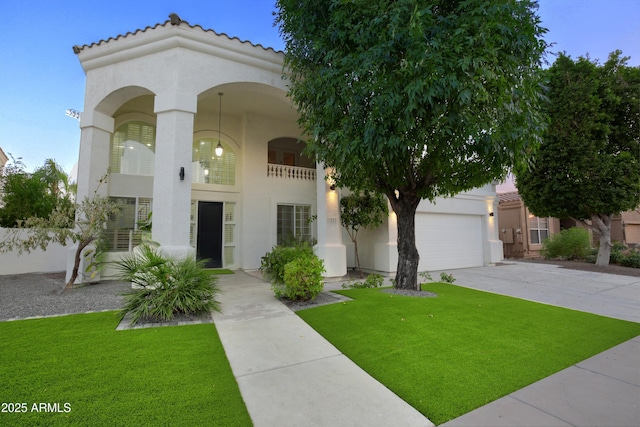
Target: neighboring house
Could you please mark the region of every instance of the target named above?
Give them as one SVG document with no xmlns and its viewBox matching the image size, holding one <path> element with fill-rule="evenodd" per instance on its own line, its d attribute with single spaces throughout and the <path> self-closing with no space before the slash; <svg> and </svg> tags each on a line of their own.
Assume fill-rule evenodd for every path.
<svg viewBox="0 0 640 427">
<path fill-rule="evenodd" d="M 498 221 L 499 235 L 503 245 L 504 258 L 539 258 L 543 240 L 566 228 L 585 226 L 570 219 L 561 219 L 549 217 L 540 218 L 530 213 L 526 205 L 516 190 L 498 194 Z M 621 242 L 628 246 L 637 247 L 640 243 L 640 214 L 638 210 L 625 212 L 613 218 L 611 226 L 611 240 L 615 242 Z M 598 245 L 597 238 L 593 237 L 594 247 Z"/>
<path fill-rule="evenodd" d="M 0 172 L 4 166 L 7 162 L 8 161 L 8 157 L 2 149 L 0 146 Z"/>
<path fill-rule="evenodd" d="M 351 259 L 339 218 L 340 189 L 333 190 L 325 180 L 325 168 L 303 155 L 303 136 L 282 75 L 284 53 L 186 23 L 173 13 L 167 22 L 88 45 L 73 47 L 86 74 L 85 104 L 80 120 L 81 134 L 78 174 L 78 201 L 96 192 L 122 201 L 124 213 L 108 222 L 112 260 L 131 250 L 139 241 L 138 223 L 153 213 L 152 239 L 160 244 L 164 252 L 181 256 L 196 255 L 210 260 L 210 266 L 234 269 L 259 269 L 261 257 L 277 244 L 292 238 L 312 240 L 317 254 L 324 260 L 327 276 L 343 276 Z M 420 204 L 416 218 L 417 242 L 421 257 L 420 271 L 488 265 L 502 259 L 502 248 L 492 214 L 498 208 L 494 184 L 458 196 Z M 397 270 L 396 217 L 392 214 L 380 228 L 363 231 L 359 240 L 362 268 L 388 274 Z M 108 185 L 98 186 L 99 179 L 110 170 Z M 223 153 L 215 153 L 219 143 Z"/>
<path fill-rule="evenodd" d="M 612 241 L 619 241 L 630 247 L 634 247 L 636 248 L 640 247 L 640 208 L 635 210 L 623 212 L 620 216 L 613 218 L 611 227 L 612 229 L 612 233 L 611 237 Z"/>
<path fill-rule="evenodd" d="M 534 258 L 539 256 L 539 252 L 545 239 L 560 231 L 560 219 L 547 217 L 542 219 L 530 213 L 517 191 L 498 194 L 498 223 L 500 240 L 502 240 L 505 258 Z"/>
</svg>

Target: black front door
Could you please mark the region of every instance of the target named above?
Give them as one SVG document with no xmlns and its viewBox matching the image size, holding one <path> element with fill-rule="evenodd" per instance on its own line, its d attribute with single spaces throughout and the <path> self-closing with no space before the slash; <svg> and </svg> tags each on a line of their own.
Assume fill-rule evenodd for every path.
<svg viewBox="0 0 640 427">
<path fill-rule="evenodd" d="M 197 259 L 206 259 L 208 268 L 222 268 L 222 241 L 223 219 L 223 203 L 217 202 L 204 202 L 200 201 L 198 205 L 198 220 L 197 243 Z"/>
</svg>

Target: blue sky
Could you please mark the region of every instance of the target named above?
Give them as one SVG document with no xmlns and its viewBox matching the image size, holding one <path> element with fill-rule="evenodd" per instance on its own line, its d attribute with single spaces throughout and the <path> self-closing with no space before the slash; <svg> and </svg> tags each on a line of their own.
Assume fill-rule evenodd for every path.
<svg viewBox="0 0 640 427">
<path fill-rule="evenodd" d="M 3 18 L 0 35 L 0 148 L 16 157 L 21 157 L 29 170 L 42 165 L 47 158 L 53 158 L 69 173 L 77 160 L 80 135 L 77 121 L 64 115 L 68 108 L 83 111 L 85 75 L 71 46 L 87 44 L 164 22 L 173 11 L 189 23 L 278 50 L 284 49 L 277 30 L 273 25 L 274 2 L 269 0 L 114 0 L 106 1 L 80 0 L 72 1 L 50 0 L 0 0 L 0 14 Z M 539 14 L 545 27 L 549 29 L 546 40 L 556 43 L 552 51 L 566 51 L 572 58 L 587 54 L 603 62 L 611 51 L 618 49 L 631 58 L 630 65 L 640 65 L 640 0 L 540 0 Z"/>
</svg>

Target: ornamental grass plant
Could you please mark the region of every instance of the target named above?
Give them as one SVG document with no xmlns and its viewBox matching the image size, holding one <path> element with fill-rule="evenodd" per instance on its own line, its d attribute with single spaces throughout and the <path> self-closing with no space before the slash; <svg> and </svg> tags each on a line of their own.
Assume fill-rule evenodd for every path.
<svg viewBox="0 0 640 427">
<path fill-rule="evenodd" d="M 189 258 L 179 259 L 170 258 L 161 254 L 154 248 L 148 245 L 142 245 L 130 255 L 124 258 L 116 264 L 121 279 L 132 283 L 133 289 L 124 294 L 125 304 L 119 313 L 121 318 L 131 314 L 131 325 L 143 319 L 169 321 L 178 315 L 203 315 L 213 310 L 220 311 L 220 305 L 216 297 L 218 291 L 217 284 L 218 278 L 205 269 L 206 261 Z"/>
</svg>

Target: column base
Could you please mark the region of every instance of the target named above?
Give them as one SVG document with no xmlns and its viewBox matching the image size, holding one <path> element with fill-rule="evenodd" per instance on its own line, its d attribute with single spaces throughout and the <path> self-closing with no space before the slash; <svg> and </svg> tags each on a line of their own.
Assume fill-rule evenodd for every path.
<svg viewBox="0 0 640 427">
<path fill-rule="evenodd" d="M 328 244 L 324 245 L 315 245 L 313 248 L 316 255 L 323 260 L 325 269 L 324 277 L 341 277 L 347 275 L 346 250 L 346 246 L 342 244 Z"/>
<path fill-rule="evenodd" d="M 162 245 L 157 249 L 162 255 L 173 258 L 179 259 L 196 258 L 196 249 L 190 246 L 178 246 Z"/>
</svg>

